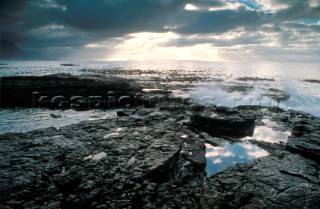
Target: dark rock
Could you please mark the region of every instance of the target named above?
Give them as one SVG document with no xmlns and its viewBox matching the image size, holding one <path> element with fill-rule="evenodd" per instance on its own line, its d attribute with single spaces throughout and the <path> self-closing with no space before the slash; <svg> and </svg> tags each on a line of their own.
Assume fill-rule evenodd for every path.
<svg viewBox="0 0 320 209">
<path fill-rule="evenodd" d="M 293 121 L 292 135 L 298 137 L 300 137 L 306 134 L 308 134 L 314 131 L 316 131 L 319 126 L 319 125 L 315 127 L 313 126 L 317 124 L 313 122 L 312 119 L 304 115 L 298 115 L 300 116 L 296 116 L 296 117 Z"/>
<path fill-rule="evenodd" d="M 311 83 L 320 83 L 320 80 L 312 79 L 307 79 L 303 80 L 303 81 Z"/>
<path fill-rule="evenodd" d="M 192 118 L 191 116 L 192 125 L 198 129 L 207 132 L 211 135 L 216 137 L 227 136 L 235 137 L 248 136 L 252 136 L 254 130 L 255 124 L 255 119 L 254 115 L 245 114 L 238 112 L 233 112 L 233 114 L 227 113 L 225 115 L 225 111 L 217 113 L 212 112 L 210 109 L 195 114 Z"/>
<path fill-rule="evenodd" d="M 124 116 L 128 116 L 132 114 L 132 112 L 128 110 L 118 110 L 117 112 L 117 116 L 121 117 Z"/>
<path fill-rule="evenodd" d="M 57 75 L 41 76 L 40 77 L 32 76 L 2 77 L 1 80 L 1 107 L 33 107 L 44 106 L 61 108 L 63 107 L 80 106 L 86 103 L 86 108 L 90 107 L 112 106 L 120 106 L 118 98 L 113 99 L 107 95 L 107 91 L 115 91 L 119 96 L 130 95 L 141 90 L 134 84 L 136 83 L 121 78 L 111 77 L 104 77 L 89 75 L 72 76 L 69 74 L 55 74 Z"/>
<path fill-rule="evenodd" d="M 216 146 L 226 142 L 233 143 L 241 142 L 240 138 L 227 136 L 217 139 L 204 132 L 193 132 L 189 129 L 201 129 L 201 125 L 192 120 L 192 124 L 195 128 L 182 126 L 178 121 L 184 120 L 193 115 L 197 116 L 210 124 L 215 123 L 212 130 L 217 129 L 221 135 L 241 135 L 245 132 L 230 133 L 229 127 L 242 126 L 247 117 L 254 121 L 250 116 L 256 115 L 260 121 L 264 114 L 269 116 L 280 110 L 260 107 L 246 108 L 238 110 L 228 109 L 217 112 L 213 106 L 193 109 L 185 107 L 180 109 L 170 108 L 139 108 L 122 110 L 131 116 L 103 120 L 83 122 L 58 129 L 53 128 L 41 129 L 25 133 L 9 134 L 0 134 L 0 177 L 0 201 L 4 208 L 90 208 L 184 208 L 191 209 L 218 208 L 319 208 L 320 201 L 319 166 L 319 141 L 320 120 L 316 117 L 302 116 L 296 112 L 291 112 L 288 123 L 280 125 L 287 130 L 301 123 L 306 129 L 302 137 L 290 136 L 287 144 L 274 144 L 253 140 L 249 141 L 270 152 L 270 155 L 256 160 L 250 163 L 238 163 L 210 177 L 205 178 L 206 156 L 205 142 Z M 287 112 L 280 111 L 282 116 Z M 232 121 L 239 121 L 234 125 Z"/>
<path fill-rule="evenodd" d="M 231 85 L 227 86 L 229 85 L 224 85 L 220 84 L 219 87 L 223 90 L 229 93 L 239 92 L 243 93 L 241 92 L 248 92 L 252 91 L 254 87 L 251 85 L 241 84 Z"/>
<path fill-rule="evenodd" d="M 62 118 L 62 115 L 60 114 L 56 114 L 52 113 L 49 115 L 53 118 Z"/>
<path fill-rule="evenodd" d="M 78 66 L 80 65 L 69 63 L 63 63 L 59 65 L 63 66 Z"/>
<path fill-rule="evenodd" d="M 309 117 L 306 115 L 297 115 L 294 120 L 292 131 L 292 136 L 289 137 L 286 146 L 287 150 L 293 153 L 297 153 L 308 158 L 312 159 L 320 164 L 320 122 L 319 118 L 313 117 Z"/>
<path fill-rule="evenodd" d="M 288 150 L 294 153 L 298 153 L 304 156 L 312 159 L 319 163 L 320 163 L 320 140 L 317 136 L 317 138 L 309 137 L 289 137 L 289 139 L 287 145 L 286 144 L 287 150 Z"/>
<path fill-rule="evenodd" d="M 240 77 L 236 78 L 236 80 L 243 81 L 275 81 L 274 78 L 268 78 L 264 77 L 266 78 L 258 77 L 248 77 L 244 76 L 246 77 Z"/>
<path fill-rule="evenodd" d="M 215 109 L 216 112 L 229 115 L 236 114 L 240 113 L 238 111 L 239 108 L 240 110 L 241 108 L 240 108 L 241 106 L 239 106 L 235 109 L 235 108 L 226 107 L 222 106 L 217 106 Z M 248 109 L 252 110 L 253 108 L 253 106 L 250 106 Z M 245 109 L 244 107 L 246 106 L 242 106 L 242 107 L 243 110 L 244 109 Z"/>
<path fill-rule="evenodd" d="M 269 90 L 268 88 L 268 93 L 267 93 L 262 96 L 266 96 L 270 98 L 278 103 L 278 107 L 279 105 L 279 103 L 282 102 L 286 101 L 290 98 L 290 94 L 289 94 L 286 92 L 282 90 L 278 89 L 270 88 Z"/>
<path fill-rule="evenodd" d="M 152 108 L 140 108 L 140 109 L 135 112 L 135 114 L 138 116 L 142 116 L 140 117 L 146 116 L 154 111 L 154 109 Z"/>
<path fill-rule="evenodd" d="M 297 124 L 293 127 L 292 131 L 292 135 L 295 136 L 299 137 L 303 135 L 305 132 L 306 130 L 307 132 L 306 126 L 303 124 Z"/>
<path fill-rule="evenodd" d="M 201 111 L 205 109 L 205 106 L 201 105 L 191 105 L 190 108 L 192 111 Z"/>
<path fill-rule="evenodd" d="M 320 190 L 318 176 L 319 166 L 311 161 L 300 156 L 291 154 L 287 152 L 283 158 L 271 156 L 259 159 L 259 161 L 247 164 L 239 164 L 220 173 L 215 176 L 208 178 L 204 186 L 203 194 L 200 201 L 202 208 L 304 208 L 319 208 L 318 206 L 320 195 Z M 292 168 L 292 162 L 295 162 L 295 166 Z"/>
<path fill-rule="evenodd" d="M 200 185 L 204 176 L 205 160 L 205 147 L 203 143 L 197 140 L 197 136 L 187 129 L 177 126 L 175 122 L 152 120 L 150 115 L 160 110 L 140 108 L 138 113 L 149 118 L 147 124 L 142 121 L 137 123 L 135 117 L 120 117 L 110 120 L 90 121 L 55 129 L 42 129 L 22 134 L 8 134 L 0 135 L 2 160 L 0 188 L 1 197 L 0 201 L 6 206 L 14 208 L 34 207 L 61 208 L 102 208 L 106 207 L 121 208 L 158 208 L 168 205 L 177 207 L 183 199 L 188 198 L 193 207 L 197 201 L 196 197 L 187 190 L 187 197 L 183 192 L 189 185 L 182 186 L 181 182 L 191 182 L 195 185 Z M 167 188 L 168 182 L 174 186 L 174 192 L 169 195 L 159 188 Z M 188 151 L 188 156 L 184 157 L 179 153 L 183 150 Z M 158 201 L 161 197 L 167 197 L 162 201 Z M 23 188 L 28 191 L 22 192 Z M 188 146 L 184 147 L 185 142 Z"/>
<path fill-rule="evenodd" d="M 172 91 L 165 89 L 144 89 L 141 91 L 146 93 L 161 94 L 168 94 L 172 93 Z"/>
</svg>

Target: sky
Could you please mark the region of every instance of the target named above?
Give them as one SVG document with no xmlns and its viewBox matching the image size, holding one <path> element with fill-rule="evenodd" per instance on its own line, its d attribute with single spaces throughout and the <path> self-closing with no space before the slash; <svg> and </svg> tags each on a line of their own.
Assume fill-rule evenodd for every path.
<svg viewBox="0 0 320 209">
<path fill-rule="evenodd" d="M 155 60 L 161 59 L 180 60 L 194 60 L 235 62 L 240 61 L 285 61 L 312 62 L 320 60 L 320 0 L 1 0 L 0 7 L 1 39 L 15 43 L 23 52 L 25 59 L 50 60 Z"/>
</svg>

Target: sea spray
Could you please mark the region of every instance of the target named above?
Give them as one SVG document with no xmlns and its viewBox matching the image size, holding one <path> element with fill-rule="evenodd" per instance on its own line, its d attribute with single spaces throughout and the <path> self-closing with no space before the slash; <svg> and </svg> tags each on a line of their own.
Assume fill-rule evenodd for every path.
<svg viewBox="0 0 320 209">
<path fill-rule="evenodd" d="M 289 100 L 287 101 L 288 109 L 298 110 L 300 111 L 304 111 L 317 116 L 320 116 L 320 97 L 312 95 L 310 91 L 307 91 L 303 92 L 301 88 L 298 89 L 292 82 L 284 81 L 283 83 L 283 87 L 284 91 L 288 93 L 290 96 Z"/>
</svg>

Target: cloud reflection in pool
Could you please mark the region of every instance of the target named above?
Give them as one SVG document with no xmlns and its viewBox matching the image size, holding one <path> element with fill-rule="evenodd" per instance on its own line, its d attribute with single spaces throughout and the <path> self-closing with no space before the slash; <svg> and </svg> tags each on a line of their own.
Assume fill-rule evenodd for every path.
<svg viewBox="0 0 320 209">
<path fill-rule="evenodd" d="M 213 175 L 227 167 L 235 164 L 239 162 L 242 163 L 250 162 L 258 158 L 263 157 L 270 154 L 268 152 L 249 142 L 245 142 L 233 144 L 226 142 L 223 147 L 215 147 L 209 144 L 205 144 L 206 146 L 206 168 L 207 176 Z"/>
<path fill-rule="evenodd" d="M 254 131 L 253 139 L 257 140 L 258 141 L 263 141 L 271 143 L 287 142 L 288 138 L 289 135 L 291 134 L 290 131 L 283 132 L 279 131 L 276 131 L 269 127 L 263 126 L 257 126 Z"/>
<path fill-rule="evenodd" d="M 254 132 L 253 136 L 245 137 L 241 139 L 244 140 L 254 140 L 267 142 L 272 143 L 279 143 L 281 142 L 286 143 L 288 139 L 288 138 L 291 134 L 291 132 L 289 130 L 283 131 L 274 130 L 279 126 L 276 122 L 269 119 L 270 118 L 264 118 L 266 119 L 262 119 L 262 122 L 266 125 L 264 126 L 256 126 Z"/>
</svg>

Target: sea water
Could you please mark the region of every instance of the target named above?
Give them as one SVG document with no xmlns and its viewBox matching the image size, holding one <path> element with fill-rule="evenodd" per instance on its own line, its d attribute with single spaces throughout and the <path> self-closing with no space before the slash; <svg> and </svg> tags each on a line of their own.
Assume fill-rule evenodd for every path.
<svg viewBox="0 0 320 209">
<path fill-rule="evenodd" d="M 236 62 L 232 63 L 214 62 L 186 61 L 169 61 L 165 60 L 157 61 L 143 61 L 139 62 L 119 61 L 22 61 L 10 61 L 0 60 L 0 77 L 9 76 L 39 76 L 60 73 L 69 73 L 73 75 L 79 75 L 85 73 L 94 73 L 113 70 L 132 70 L 136 69 L 161 71 L 162 73 L 167 71 L 194 75 L 198 74 L 205 75 L 213 79 L 209 82 L 192 82 L 196 86 L 186 93 L 196 101 L 203 101 L 202 98 L 213 98 L 212 103 L 225 106 L 250 105 L 259 104 L 269 106 L 278 106 L 282 108 L 305 111 L 316 116 L 320 116 L 320 83 L 311 83 L 303 80 L 310 79 L 320 80 L 320 63 L 272 63 L 268 62 L 250 63 Z M 29 131 L 38 128 L 56 126 L 58 119 L 60 124 L 65 125 L 85 120 L 90 120 L 103 118 L 110 114 L 103 111 L 92 110 L 87 112 L 81 112 L 70 110 L 56 110 L 13 108 L 11 109 L 0 109 L 0 133 Z M 269 88 L 278 89 L 291 96 L 288 100 L 279 103 L 267 97 L 263 96 Z M 250 86 L 249 91 L 243 92 L 228 92 L 221 88 L 216 87 L 220 85 L 231 86 Z M 238 77 L 255 77 L 273 79 L 275 81 L 238 81 Z M 59 118 L 52 118 L 49 114 L 57 112 L 63 116 Z M 75 66 L 61 66 L 66 63 L 71 63 Z"/>
</svg>

